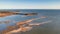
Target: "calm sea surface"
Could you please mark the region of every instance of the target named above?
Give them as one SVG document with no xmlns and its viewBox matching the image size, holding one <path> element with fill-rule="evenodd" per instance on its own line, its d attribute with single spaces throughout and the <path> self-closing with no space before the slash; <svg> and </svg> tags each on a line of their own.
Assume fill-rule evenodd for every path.
<svg viewBox="0 0 60 34">
<path fill-rule="evenodd" d="M 41 16 L 45 16 L 46 18 L 35 20 L 32 22 L 30 23 L 39 23 L 51 20 L 52 22 L 45 24 L 35 27 L 30 31 L 22 33 L 23 34 L 60 34 L 60 10 L 10 10 L 13 11 L 17 11 L 23 13 L 38 13 L 38 15 L 32 16 L 19 15 L 15 15 L 4 17 L 0 17 L 0 22 L 4 22 L 5 21 L 10 20 L 10 23 L 8 24 L 4 23 L 0 23 L 0 31 L 5 30 L 7 26 L 11 26 L 15 25 L 16 22 L 27 20 L 34 18 L 40 18 Z M 18 32 L 18 34 L 19 34 L 19 33 Z"/>
</svg>

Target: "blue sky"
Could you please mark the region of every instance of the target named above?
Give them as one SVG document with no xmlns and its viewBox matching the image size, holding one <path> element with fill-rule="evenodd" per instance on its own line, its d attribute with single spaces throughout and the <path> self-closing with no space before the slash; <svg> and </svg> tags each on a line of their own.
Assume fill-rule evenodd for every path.
<svg viewBox="0 0 60 34">
<path fill-rule="evenodd" d="M 60 9 L 60 0 L 0 0 L 0 9 Z"/>
</svg>

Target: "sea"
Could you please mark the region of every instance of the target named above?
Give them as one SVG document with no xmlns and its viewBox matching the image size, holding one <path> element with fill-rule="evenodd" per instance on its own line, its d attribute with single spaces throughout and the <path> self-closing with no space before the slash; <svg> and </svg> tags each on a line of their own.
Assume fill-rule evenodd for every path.
<svg viewBox="0 0 60 34">
<path fill-rule="evenodd" d="M 26 20 L 33 19 L 33 18 L 39 18 L 39 19 L 32 21 L 31 23 L 42 23 L 42 22 L 51 21 L 52 22 L 46 23 L 46 24 L 43 24 L 39 26 L 35 26 L 35 27 L 34 26 L 32 30 L 26 32 L 22 32 L 22 34 L 60 34 L 60 10 L 57 10 L 57 9 L 55 10 L 55 9 L 6 9 L 6 10 L 1 10 L 1 11 L 12 11 L 12 12 L 20 12 L 20 13 L 37 13 L 38 15 L 33 15 L 33 16 L 26 16 L 26 15 L 11 15 L 12 16 L 0 17 L 0 31 L 6 30 L 5 29 L 7 29 L 7 26 L 14 26 L 18 22 Z M 11 21 L 8 24 L 4 23 L 4 21 Z M 17 33 L 17 34 L 20 34 L 20 33 Z M 40 19 L 40 18 L 42 18 Z M 44 18 L 45 17 L 45 18 Z"/>
</svg>

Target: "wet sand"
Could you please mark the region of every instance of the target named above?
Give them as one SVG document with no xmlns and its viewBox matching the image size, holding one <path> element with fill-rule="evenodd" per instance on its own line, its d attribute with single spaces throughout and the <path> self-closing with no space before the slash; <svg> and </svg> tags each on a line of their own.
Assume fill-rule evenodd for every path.
<svg viewBox="0 0 60 34">
<path fill-rule="evenodd" d="M 50 22 L 52 21 L 49 21 L 40 23 L 30 24 L 28 24 L 34 20 L 39 19 L 37 18 L 34 19 L 26 20 L 19 22 L 17 22 L 15 26 L 8 26 L 7 29 L 1 32 L 3 34 L 8 34 L 21 32 L 25 32 L 30 30 L 34 27 L 31 26 L 39 26 L 40 24 L 44 24 Z M 26 25 L 28 26 L 23 26 Z"/>
</svg>

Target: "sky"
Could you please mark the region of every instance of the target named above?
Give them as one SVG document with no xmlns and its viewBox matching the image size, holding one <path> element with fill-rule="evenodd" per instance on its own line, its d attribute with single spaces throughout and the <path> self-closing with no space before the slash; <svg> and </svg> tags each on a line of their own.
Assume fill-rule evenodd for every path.
<svg viewBox="0 0 60 34">
<path fill-rule="evenodd" d="M 60 0 L 0 0 L 0 9 L 60 9 Z"/>
</svg>

